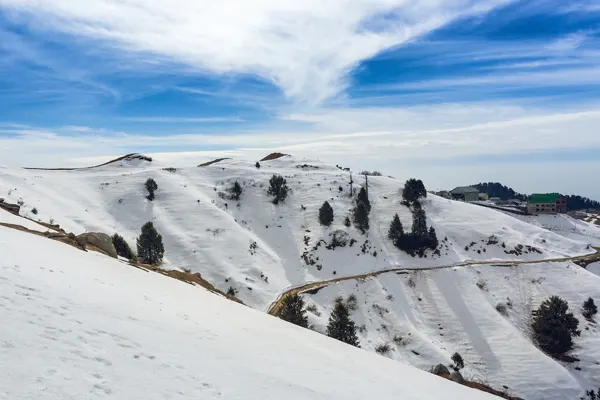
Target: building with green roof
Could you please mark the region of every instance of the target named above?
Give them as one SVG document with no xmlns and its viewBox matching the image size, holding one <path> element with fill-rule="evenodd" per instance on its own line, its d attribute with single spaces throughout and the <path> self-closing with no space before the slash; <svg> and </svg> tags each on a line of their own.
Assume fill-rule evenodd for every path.
<svg viewBox="0 0 600 400">
<path fill-rule="evenodd" d="M 537 193 L 533 193 L 529 198 L 527 202 L 527 210 L 529 214 L 543 214 L 566 213 L 567 210 L 566 197 L 558 193 L 547 193 L 543 194 Z"/>
</svg>

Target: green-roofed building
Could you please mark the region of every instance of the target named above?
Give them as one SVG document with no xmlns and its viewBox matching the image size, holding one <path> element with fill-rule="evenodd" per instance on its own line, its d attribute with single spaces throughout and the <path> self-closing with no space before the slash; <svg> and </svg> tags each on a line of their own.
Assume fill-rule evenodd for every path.
<svg viewBox="0 0 600 400">
<path fill-rule="evenodd" d="M 567 209 L 566 197 L 565 197 L 558 193 L 549 193 L 543 194 L 535 193 L 530 196 L 527 203 L 527 210 L 529 214 L 545 214 L 566 213 Z"/>
</svg>

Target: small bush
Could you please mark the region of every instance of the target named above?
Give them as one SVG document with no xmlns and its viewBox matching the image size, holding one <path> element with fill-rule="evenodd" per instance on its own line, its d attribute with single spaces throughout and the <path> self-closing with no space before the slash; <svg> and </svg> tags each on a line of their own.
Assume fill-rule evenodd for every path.
<svg viewBox="0 0 600 400">
<path fill-rule="evenodd" d="M 385 344 L 377 345 L 379 346 L 375 347 L 375 351 L 379 354 L 384 355 L 388 354 L 391 350 L 391 346 L 387 343 L 383 343 Z"/>
<path fill-rule="evenodd" d="M 408 279 L 407 284 L 410 288 L 414 288 L 416 287 L 416 283 L 412 276 L 411 275 Z"/>
<path fill-rule="evenodd" d="M 255 165 L 255 166 L 258 170 L 261 166 L 259 162 L 256 162 Z"/>
<path fill-rule="evenodd" d="M 455 352 L 452 356 L 451 358 L 454 364 L 453 368 L 457 371 L 458 371 L 464 368 L 464 361 L 461 355 L 457 352 Z"/>
<path fill-rule="evenodd" d="M 583 313 L 582 313 L 585 318 L 591 320 L 598 311 L 597 307 L 594 302 L 594 301 L 590 296 L 583 304 Z"/>
<path fill-rule="evenodd" d="M 351 225 L 351 221 L 349 217 L 350 216 L 346 216 L 345 221 L 344 219 L 344 224 L 346 227 L 350 227 Z"/>
<path fill-rule="evenodd" d="M 236 290 L 231 286 L 230 286 L 227 291 L 227 295 L 232 296 L 236 296 Z"/>
<path fill-rule="evenodd" d="M 507 306 L 505 303 L 499 302 L 496 306 L 496 310 L 503 315 L 507 315 Z"/>
<path fill-rule="evenodd" d="M 118 255 L 125 258 L 129 259 L 133 259 L 134 254 L 130 247 L 123 237 L 115 233 L 112 237 L 112 241 Z"/>
<path fill-rule="evenodd" d="M 192 272 L 191 268 L 185 268 L 184 266 L 183 271 L 187 273 L 191 273 Z"/>
<path fill-rule="evenodd" d="M 476 284 L 477 287 L 481 290 L 487 291 L 488 290 L 487 283 L 485 280 L 481 279 L 479 279 Z"/>
<path fill-rule="evenodd" d="M 403 337 L 396 335 L 395 334 L 393 340 L 396 345 L 401 346 L 399 345 L 404 345 Z"/>
<path fill-rule="evenodd" d="M 239 201 L 243 190 L 241 186 L 237 180 L 236 180 L 232 186 L 229 190 L 230 195 L 229 198 L 230 200 Z"/>
<path fill-rule="evenodd" d="M 357 298 L 355 294 L 350 294 L 352 295 L 349 295 L 346 301 L 346 304 L 349 310 L 352 311 L 356 311 L 358 308 L 357 302 Z"/>
<path fill-rule="evenodd" d="M 36 209 L 35 207 L 30 211 L 35 215 L 39 214 L 38 213 L 37 207 Z"/>
</svg>

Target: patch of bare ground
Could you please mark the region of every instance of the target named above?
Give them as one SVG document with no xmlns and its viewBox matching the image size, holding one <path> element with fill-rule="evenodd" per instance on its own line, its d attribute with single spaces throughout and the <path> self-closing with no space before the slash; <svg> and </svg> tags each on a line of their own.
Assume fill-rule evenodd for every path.
<svg viewBox="0 0 600 400">
<path fill-rule="evenodd" d="M 286 154 L 278 152 L 273 152 L 275 153 L 270 153 L 270 154 L 266 156 L 262 159 L 259 161 L 266 161 L 278 159 L 285 156 L 289 156 L 289 154 Z"/>
<path fill-rule="evenodd" d="M 522 398 L 511 396 L 505 391 L 500 391 L 493 388 L 483 383 L 479 382 L 465 380 L 462 385 L 475 389 L 488 393 L 492 394 L 504 399 L 511 400 L 523 400 Z M 441 374 L 437 376 L 439 376 L 447 379 L 451 379 L 449 374 Z"/>
<path fill-rule="evenodd" d="M 238 303 L 244 304 L 241 300 L 236 297 L 223 292 L 204 279 L 199 272 L 194 273 L 177 270 L 168 270 L 160 268 L 160 266 L 129 262 L 129 265 L 145 270 L 152 271 L 181 281 L 193 285 L 198 285 L 212 292 L 220 295 Z"/>
<path fill-rule="evenodd" d="M 211 165 L 222 161 L 232 159 L 230 158 L 219 158 L 209 161 L 203 163 L 198 165 L 198 167 L 204 167 L 209 166 Z"/>
</svg>

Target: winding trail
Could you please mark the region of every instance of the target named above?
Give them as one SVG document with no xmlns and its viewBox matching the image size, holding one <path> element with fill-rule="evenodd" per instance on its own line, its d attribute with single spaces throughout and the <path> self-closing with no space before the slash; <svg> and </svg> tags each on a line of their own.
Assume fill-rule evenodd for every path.
<svg viewBox="0 0 600 400">
<path fill-rule="evenodd" d="M 528 265 L 552 262 L 600 261 L 600 248 L 594 248 L 595 252 L 590 254 L 580 256 L 527 261 L 521 261 L 517 260 L 511 261 L 500 261 L 496 260 L 480 261 L 458 263 L 444 266 L 426 267 L 413 268 L 399 267 L 386 269 L 363 274 L 343 277 L 328 280 L 306 283 L 286 289 L 278 297 L 269 307 L 267 312 L 271 315 L 277 315 L 282 305 L 284 297 L 291 295 L 304 293 L 314 289 L 320 289 L 334 283 L 351 280 L 371 278 L 387 273 L 407 273 L 416 271 L 427 270 L 447 269 L 457 267 L 466 267 L 478 265 L 490 265 L 496 267 L 508 267 L 518 265 Z"/>
</svg>

